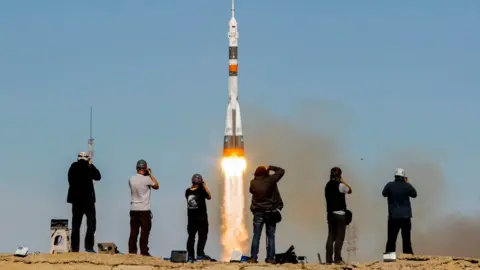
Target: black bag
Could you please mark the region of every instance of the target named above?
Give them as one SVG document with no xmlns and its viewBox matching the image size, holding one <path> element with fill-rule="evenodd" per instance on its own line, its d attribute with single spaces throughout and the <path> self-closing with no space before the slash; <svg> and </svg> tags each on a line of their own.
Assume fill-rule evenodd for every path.
<svg viewBox="0 0 480 270">
<path fill-rule="evenodd" d="M 282 217 L 281 213 L 279 209 L 278 209 L 271 211 L 265 213 L 267 214 L 266 218 L 268 222 L 277 223 L 281 222 L 282 218 Z"/>
<path fill-rule="evenodd" d="M 346 223 L 347 227 L 352 221 L 353 215 L 351 211 L 347 209 L 346 211 L 345 209 L 345 215 Z"/>
<path fill-rule="evenodd" d="M 290 246 L 290 247 L 285 253 L 275 254 L 275 260 L 277 264 L 291 263 L 292 264 L 298 264 L 298 260 L 294 250 L 295 249 L 293 245 Z"/>
<path fill-rule="evenodd" d="M 181 250 L 172 250 L 171 252 L 171 256 L 170 261 L 176 263 L 186 263 L 187 261 L 187 251 Z"/>
</svg>

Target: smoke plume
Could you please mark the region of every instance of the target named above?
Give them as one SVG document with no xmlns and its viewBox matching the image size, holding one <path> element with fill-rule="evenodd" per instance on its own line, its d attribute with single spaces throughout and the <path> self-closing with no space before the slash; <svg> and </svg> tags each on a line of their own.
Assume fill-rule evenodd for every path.
<svg viewBox="0 0 480 270">
<path fill-rule="evenodd" d="M 385 184 L 393 179 L 393 173 L 396 167 L 403 167 L 412 183 L 418 191 L 418 198 L 412 200 L 414 216 L 412 238 L 415 254 L 471 256 L 480 256 L 478 249 L 474 248 L 479 239 L 476 229 L 480 228 L 480 220 L 461 216 L 451 217 L 442 212 L 442 208 L 448 203 L 447 184 L 441 165 L 441 155 L 423 152 L 418 150 L 399 151 L 389 150 L 379 154 L 374 166 L 365 167 L 361 157 L 351 156 L 346 148 L 346 135 L 354 117 L 337 104 L 310 101 L 302 104 L 291 112 L 289 117 L 280 117 L 259 109 L 261 106 L 243 106 L 245 138 L 248 167 L 245 176 L 246 207 L 245 211 L 247 226 L 251 240 L 252 224 L 252 216 L 249 208 L 251 196 L 248 191 L 249 182 L 257 165 L 277 165 L 286 169 L 286 173 L 279 186 L 285 205 L 283 212 L 284 220 L 277 226 L 276 253 L 284 252 L 291 244 L 295 245 L 297 255 L 306 255 L 312 263 L 316 260 L 317 251 L 324 259 L 327 228 L 325 211 L 324 186 L 328 180 L 330 168 L 337 165 L 343 169 L 345 180 L 352 185 L 353 193 L 346 201 L 354 215 L 352 224 L 356 227 L 357 237 L 352 260 L 360 261 L 380 258 L 384 250 L 386 239 L 387 209 L 386 199 L 380 195 Z M 265 255 L 265 229 L 261 239 L 260 259 Z M 347 258 L 348 241 L 353 239 L 345 239 L 343 256 Z M 399 234 L 397 252 L 401 251 L 401 238 Z"/>
</svg>

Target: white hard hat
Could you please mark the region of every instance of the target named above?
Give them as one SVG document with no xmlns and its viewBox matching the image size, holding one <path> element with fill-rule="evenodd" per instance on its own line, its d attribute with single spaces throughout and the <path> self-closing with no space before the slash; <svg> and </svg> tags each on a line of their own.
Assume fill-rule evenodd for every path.
<svg viewBox="0 0 480 270">
<path fill-rule="evenodd" d="M 89 159 L 89 153 L 87 152 L 79 152 L 78 155 L 77 160 L 83 160 L 88 161 Z"/>
<path fill-rule="evenodd" d="M 397 168 L 395 174 L 395 176 L 398 176 L 405 177 L 405 170 L 402 168 Z"/>
</svg>

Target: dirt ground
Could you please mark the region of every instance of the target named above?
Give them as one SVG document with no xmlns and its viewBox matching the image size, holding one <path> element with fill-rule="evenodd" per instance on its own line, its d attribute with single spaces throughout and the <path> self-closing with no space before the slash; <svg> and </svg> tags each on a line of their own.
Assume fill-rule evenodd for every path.
<svg viewBox="0 0 480 270">
<path fill-rule="evenodd" d="M 392 263 L 374 262 L 358 264 L 352 264 L 344 266 L 329 266 L 316 263 L 298 264 L 269 265 L 262 263 L 255 264 L 239 263 L 203 263 L 185 264 L 173 263 L 154 257 L 144 257 L 132 255 L 112 255 L 79 253 L 71 254 L 38 254 L 30 255 L 24 258 L 15 257 L 10 254 L 0 254 L 0 270 L 43 270 L 47 269 L 78 270 L 88 269 L 95 270 L 139 270 L 182 269 L 205 269 L 214 270 L 227 269 L 231 270 L 240 269 L 244 270 L 277 269 L 377 269 L 480 269 L 480 259 L 445 257 L 436 257 L 424 256 L 404 257 L 400 256 L 397 262 Z"/>
</svg>

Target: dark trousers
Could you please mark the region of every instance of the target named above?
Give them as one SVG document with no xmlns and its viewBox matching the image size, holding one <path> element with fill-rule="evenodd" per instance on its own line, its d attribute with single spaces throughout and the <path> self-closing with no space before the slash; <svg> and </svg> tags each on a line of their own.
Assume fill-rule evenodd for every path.
<svg viewBox="0 0 480 270">
<path fill-rule="evenodd" d="M 188 216 L 187 233 L 188 231 L 187 250 L 189 258 L 195 258 L 195 251 L 194 247 L 196 234 L 198 233 L 197 252 L 197 256 L 206 256 L 204 251 L 208 236 L 209 226 L 208 217 L 205 213 L 200 215 L 194 215 Z"/>
<path fill-rule="evenodd" d="M 251 248 L 251 258 L 256 260 L 258 257 L 260 241 L 262 231 L 264 224 L 266 228 L 266 239 L 267 259 L 275 259 L 275 239 L 276 223 L 272 222 L 267 219 L 267 213 L 263 212 L 255 212 L 253 219 L 253 236 Z"/>
<path fill-rule="evenodd" d="M 399 231 L 401 230 L 402 240 L 403 254 L 413 254 L 411 239 L 411 229 L 412 227 L 410 218 L 406 218 L 404 219 L 388 219 L 388 238 L 386 246 L 386 253 L 391 253 L 396 251 L 396 242 Z"/>
<path fill-rule="evenodd" d="M 96 229 L 96 211 L 94 203 L 72 203 L 72 223 L 71 244 L 72 252 L 79 252 L 80 244 L 80 229 L 84 214 L 86 216 L 87 226 L 84 245 L 86 250 L 93 250 L 94 246 L 94 236 Z"/>
<path fill-rule="evenodd" d="M 328 236 L 326 244 L 326 263 L 340 262 L 342 259 L 341 252 L 345 237 L 346 229 L 346 220 L 345 215 L 341 215 L 332 213 L 328 215 Z"/>
<path fill-rule="evenodd" d="M 151 211 L 130 211 L 130 224 L 129 249 L 129 254 L 137 254 L 137 239 L 140 232 L 140 255 L 149 255 L 149 249 L 148 245 L 149 241 L 149 235 L 151 230 L 152 222 L 152 215 Z"/>
</svg>

